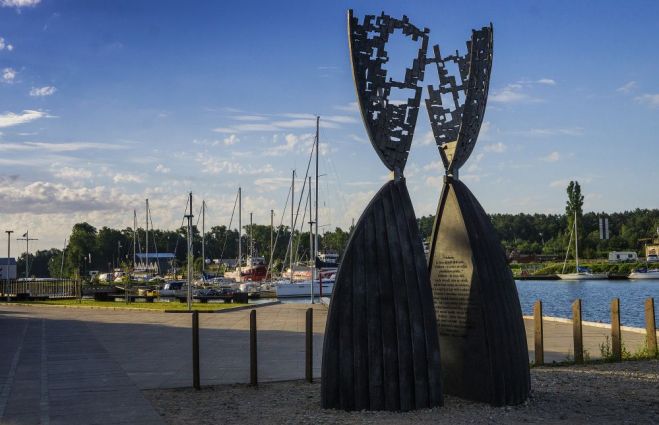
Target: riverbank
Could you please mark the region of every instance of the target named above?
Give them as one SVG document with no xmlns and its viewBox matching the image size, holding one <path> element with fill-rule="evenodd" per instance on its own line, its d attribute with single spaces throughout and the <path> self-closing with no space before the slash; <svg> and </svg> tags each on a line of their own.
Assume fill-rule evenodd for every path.
<svg viewBox="0 0 659 425">
<path fill-rule="evenodd" d="M 149 390 L 142 392 L 168 424 L 255 424 L 368 424 L 384 425 L 411 422 L 419 424 L 454 423 L 486 424 L 499 423 L 503 424 L 550 423 L 655 423 L 659 415 L 657 392 L 659 388 L 659 360 L 609 364 L 533 368 L 531 372 L 532 386 L 531 398 L 521 406 L 495 407 L 447 396 L 444 407 L 405 413 L 383 412 L 347 412 L 320 409 L 320 386 L 318 382 L 310 384 L 300 381 L 260 384 L 258 388 L 242 385 L 223 385 L 203 387 L 201 391 L 190 389 Z"/>
</svg>

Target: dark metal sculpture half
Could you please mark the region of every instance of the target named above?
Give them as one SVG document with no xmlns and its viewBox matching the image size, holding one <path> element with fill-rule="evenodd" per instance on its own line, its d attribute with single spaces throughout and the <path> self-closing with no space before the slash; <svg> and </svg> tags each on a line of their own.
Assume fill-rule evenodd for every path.
<svg viewBox="0 0 659 425">
<path fill-rule="evenodd" d="M 458 178 L 459 169 L 467 160 L 474 148 L 483 119 L 487 98 L 493 51 L 492 26 L 473 32 L 466 56 L 453 55 L 442 58 L 438 46 L 434 46 L 434 58 L 428 59 L 427 64 L 436 64 L 440 82 L 438 89 L 428 86 L 429 96 L 426 102 L 434 136 L 440 151 L 446 174 L 433 229 L 429 268 L 440 342 L 443 382 L 446 393 L 498 405 L 522 403 L 529 395 L 530 385 L 526 336 L 517 291 L 500 242 L 488 217 L 472 193 Z M 459 82 L 448 73 L 446 65 L 449 61 L 455 62 L 459 70 Z M 444 105 L 442 95 L 450 96 L 452 104 Z"/>
<path fill-rule="evenodd" d="M 392 179 L 383 186 L 363 212 L 350 238 L 338 272 L 329 311 L 323 349 L 321 401 L 323 407 L 350 410 L 409 410 L 442 405 L 440 362 L 437 329 L 427 267 L 416 219 L 403 175 L 403 171 L 414 132 L 422 90 L 418 84 L 423 78 L 429 31 L 416 29 L 405 16 L 401 21 L 385 15 L 365 17 L 363 25 L 348 12 L 349 42 L 355 83 L 362 115 L 371 143 L 384 163 L 393 173 Z M 417 56 L 412 59 L 403 81 L 395 81 L 388 77 L 385 65 L 390 61 L 385 48 L 390 36 L 398 32 L 419 45 Z M 407 101 L 393 101 L 394 94 L 406 93 Z"/>
</svg>

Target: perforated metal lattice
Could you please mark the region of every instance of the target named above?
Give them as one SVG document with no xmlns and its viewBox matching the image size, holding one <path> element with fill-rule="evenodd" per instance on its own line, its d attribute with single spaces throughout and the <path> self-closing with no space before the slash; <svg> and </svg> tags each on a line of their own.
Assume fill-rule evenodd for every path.
<svg viewBox="0 0 659 425">
<path fill-rule="evenodd" d="M 427 28 L 421 30 L 411 24 L 406 16 L 399 20 L 386 15 L 366 15 L 362 24 L 354 17 L 351 10 L 348 15 L 349 40 L 355 85 L 364 122 L 372 144 L 381 159 L 390 170 L 402 173 L 407 159 L 415 128 L 422 92 L 419 83 L 423 80 L 429 31 Z M 384 65 L 388 63 L 390 58 L 385 48 L 390 37 L 398 29 L 403 35 L 420 44 L 416 57 L 411 58 L 411 66 L 406 68 L 404 81 L 397 81 L 388 76 Z M 390 100 L 392 89 L 408 89 L 414 94 L 401 103 Z"/>
<path fill-rule="evenodd" d="M 493 30 L 491 25 L 472 32 L 472 40 L 467 42 L 467 54 L 461 57 L 457 51 L 452 55 L 442 58 L 439 46 L 435 45 L 433 49 L 434 57 L 426 59 L 426 64 L 435 64 L 438 73 L 440 84 L 436 90 L 431 84 L 428 88 L 429 98 L 425 100 L 434 137 L 442 158 L 447 174 L 454 174 L 465 163 L 473 150 L 481 127 L 487 100 L 493 53 Z M 448 62 L 454 62 L 459 70 L 459 83 L 454 76 L 449 74 L 447 67 Z M 450 104 L 445 98 L 451 99 Z"/>
</svg>

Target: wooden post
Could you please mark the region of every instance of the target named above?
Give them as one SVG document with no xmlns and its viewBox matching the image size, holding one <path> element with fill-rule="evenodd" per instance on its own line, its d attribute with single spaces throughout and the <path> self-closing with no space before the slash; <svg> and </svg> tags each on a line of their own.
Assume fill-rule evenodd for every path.
<svg viewBox="0 0 659 425">
<path fill-rule="evenodd" d="M 537 300 L 534 306 L 534 323 L 535 331 L 534 335 L 535 349 L 535 365 L 544 365 L 543 323 L 542 302 L 541 300 Z"/>
<path fill-rule="evenodd" d="M 645 312 L 646 334 L 648 352 L 650 355 L 657 356 L 657 348 L 656 325 L 655 318 L 654 299 L 651 297 L 645 300 Z"/>
<path fill-rule="evenodd" d="M 574 356 L 575 362 L 579 364 L 583 363 L 583 336 L 582 332 L 581 303 L 581 299 L 577 299 L 572 303 L 573 323 L 573 334 Z"/>
<path fill-rule="evenodd" d="M 193 386 L 196 390 L 200 390 L 200 378 L 199 345 L 199 316 L 198 311 L 193 311 L 192 318 L 192 337 L 193 345 L 192 349 L 193 355 Z"/>
<path fill-rule="evenodd" d="M 313 315 L 313 308 L 308 308 L 306 312 L 306 352 L 305 373 L 306 381 L 310 383 L 313 381 Z"/>
<path fill-rule="evenodd" d="M 611 327 L 612 349 L 612 353 L 614 361 L 620 361 L 622 358 L 622 347 L 620 327 L 620 302 L 618 298 L 614 298 L 611 303 Z"/>
<path fill-rule="evenodd" d="M 257 365 L 257 333 L 256 314 L 256 310 L 251 310 L 250 315 L 250 383 L 253 387 L 258 385 Z"/>
</svg>

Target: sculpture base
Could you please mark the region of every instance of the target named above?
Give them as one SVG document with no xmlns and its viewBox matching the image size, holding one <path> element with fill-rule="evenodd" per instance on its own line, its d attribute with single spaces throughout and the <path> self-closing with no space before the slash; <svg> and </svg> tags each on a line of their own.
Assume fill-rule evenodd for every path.
<svg viewBox="0 0 659 425">
<path fill-rule="evenodd" d="M 380 410 L 405 411 L 442 405 L 440 362 L 436 325 L 426 261 L 416 219 L 404 180 L 387 182 L 369 204 L 353 230 L 338 271 L 328 315 L 323 351 L 321 394 L 322 407 L 349 410 Z"/>
<path fill-rule="evenodd" d="M 444 390 L 448 394 L 496 405 L 510 405 L 522 403 L 528 397 L 530 389 L 529 363 L 525 329 L 515 283 L 493 225 L 475 197 L 462 182 L 448 179 L 444 185 L 433 231 L 429 269 L 441 349 L 441 362 Z"/>
</svg>

